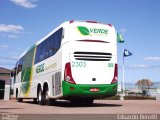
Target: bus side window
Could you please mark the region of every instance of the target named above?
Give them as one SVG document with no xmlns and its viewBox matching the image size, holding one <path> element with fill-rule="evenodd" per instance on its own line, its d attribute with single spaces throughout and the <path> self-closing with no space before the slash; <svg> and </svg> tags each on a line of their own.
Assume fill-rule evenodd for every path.
<svg viewBox="0 0 160 120">
<path fill-rule="evenodd" d="M 50 47 L 49 52 L 51 57 L 54 53 L 53 46 L 53 37 L 51 36 L 49 40 L 50 40 Z"/>
<path fill-rule="evenodd" d="M 40 57 L 40 61 L 44 60 L 45 58 L 45 44 L 43 44 L 45 43 L 41 44 L 41 48 Z"/>
<path fill-rule="evenodd" d="M 53 48 L 55 54 L 59 49 L 61 45 L 62 31 L 63 29 L 62 28 L 60 29 L 56 32 L 54 33 L 53 38 Z"/>
<path fill-rule="evenodd" d="M 24 57 L 23 57 L 21 58 L 20 58 L 17 64 L 18 64 L 17 67 L 18 67 L 17 70 L 17 75 L 20 74 L 18 73 L 22 71 L 22 66 L 24 61 Z"/>
<path fill-rule="evenodd" d="M 45 49 L 44 43 L 42 43 L 38 45 L 37 48 L 36 54 L 35 63 L 37 63 L 45 59 L 45 51 L 44 47 Z"/>
<path fill-rule="evenodd" d="M 41 46 L 39 44 L 37 47 L 35 60 L 35 64 L 39 62 L 41 57 L 42 57 L 41 54 Z"/>
<path fill-rule="evenodd" d="M 61 28 L 53 34 L 37 46 L 35 61 L 35 64 L 45 59 L 46 59 L 51 56 L 55 54 L 59 49 L 61 45 L 61 41 L 62 37 L 63 28 Z"/>
</svg>

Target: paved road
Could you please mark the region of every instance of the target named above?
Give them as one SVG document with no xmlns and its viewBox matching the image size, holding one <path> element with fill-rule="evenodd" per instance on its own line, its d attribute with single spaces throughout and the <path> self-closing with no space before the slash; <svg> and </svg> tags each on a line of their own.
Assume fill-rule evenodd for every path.
<svg viewBox="0 0 160 120">
<path fill-rule="evenodd" d="M 36 104 L 35 105 L 32 101 L 28 101 L 28 100 L 21 103 L 16 102 L 15 100 L 10 100 L 12 101 L 0 101 L 0 113 L 4 115 L 5 114 L 28 114 L 26 115 L 33 114 L 37 114 L 42 117 L 38 118 L 40 120 L 46 115 L 50 114 L 51 115 L 57 115 L 57 113 L 59 117 L 63 117 L 65 120 L 66 115 L 61 115 L 64 114 L 68 114 L 69 117 L 75 118 L 74 114 L 75 115 L 77 116 L 77 114 L 82 117 L 82 114 L 89 115 L 84 118 L 95 120 L 93 118 L 98 118 L 104 115 L 108 114 L 108 117 L 112 117 L 117 119 L 118 115 L 125 114 L 153 114 L 157 115 L 160 114 L 160 101 L 148 100 L 127 100 L 123 101 L 119 100 L 95 100 L 93 105 L 89 107 L 74 106 L 69 103 L 70 102 L 64 101 L 58 101 L 55 105 L 51 106 L 43 106 Z M 116 114 L 114 116 L 110 115 L 112 114 Z M 98 114 L 104 114 L 102 115 L 97 115 Z M 95 115 L 97 116 L 95 117 L 93 116 Z M 26 119 L 29 120 L 31 119 Z"/>
</svg>

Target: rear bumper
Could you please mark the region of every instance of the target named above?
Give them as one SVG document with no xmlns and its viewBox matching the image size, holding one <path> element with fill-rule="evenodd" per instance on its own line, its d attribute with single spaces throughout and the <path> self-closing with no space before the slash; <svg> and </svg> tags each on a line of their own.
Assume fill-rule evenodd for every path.
<svg viewBox="0 0 160 120">
<path fill-rule="evenodd" d="M 117 85 L 118 85 L 117 83 L 111 84 L 105 84 L 97 85 L 93 84 L 95 85 L 85 84 L 71 84 L 67 82 L 63 81 L 62 82 L 63 93 L 63 97 L 67 98 L 74 97 L 79 97 L 94 98 L 100 98 L 112 96 L 116 95 L 117 91 Z M 97 89 L 98 87 L 99 91 L 95 92 L 91 92 L 90 89 L 92 88 L 96 88 Z"/>
</svg>

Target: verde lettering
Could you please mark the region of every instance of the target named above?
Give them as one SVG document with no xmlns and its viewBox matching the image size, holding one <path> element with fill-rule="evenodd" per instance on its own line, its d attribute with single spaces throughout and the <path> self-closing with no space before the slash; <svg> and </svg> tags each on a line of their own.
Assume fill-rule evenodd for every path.
<svg viewBox="0 0 160 120">
<path fill-rule="evenodd" d="M 91 28 L 90 29 L 90 33 L 93 33 L 98 34 L 96 33 L 101 34 L 108 34 L 108 30 L 104 29 Z"/>
<path fill-rule="evenodd" d="M 38 65 L 36 69 L 36 73 L 39 73 L 44 71 L 44 64 L 45 66 L 44 62 L 43 64 Z"/>
</svg>

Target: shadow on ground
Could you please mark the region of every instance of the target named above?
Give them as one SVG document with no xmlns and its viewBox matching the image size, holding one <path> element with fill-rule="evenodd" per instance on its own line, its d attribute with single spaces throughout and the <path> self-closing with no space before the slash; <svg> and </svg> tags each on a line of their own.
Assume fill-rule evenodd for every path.
<svg viewBox="0 0 160 120">
<path fill-rule="evenodd" d="M 123 106 L 120 104 L 116 104 L 102 103 L 93 103 L 93 104 L 88 106 L 84 106 L 82 103 L 82 105 L 76 104 L 72 104 L 68 101 L 57 101 L 52 104 L 47 106 L 51 106 L 64 107 L 119 107 Z M 36 103 L 35 103 L 31 101 L 25 101 L 22 103 L 26 103 L 38 105 L 40 104 Z"/>
</svg>

